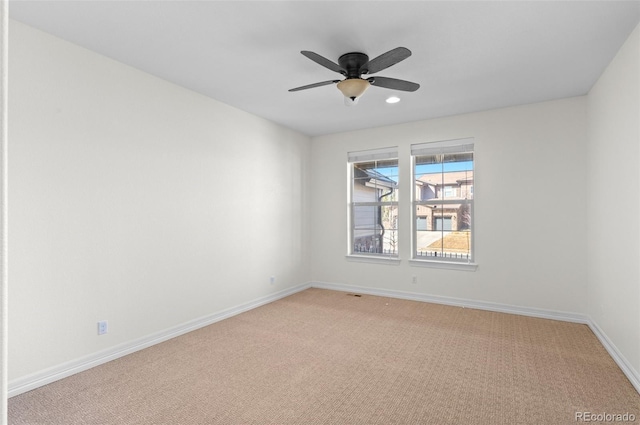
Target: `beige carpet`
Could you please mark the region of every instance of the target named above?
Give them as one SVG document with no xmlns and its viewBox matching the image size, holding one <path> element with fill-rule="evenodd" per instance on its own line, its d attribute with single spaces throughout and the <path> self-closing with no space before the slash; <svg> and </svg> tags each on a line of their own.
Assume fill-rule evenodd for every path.
<svg viewBox="0 0 640 425">
<path fill-rule="evenodd" d="M 311 289 L 10 399 L 9 424 L 169 424 L 174 425 L 243 424 L 576 424 L 576 412 L 633 414 L 640 424 L 640 396 L 586 325 L 365 295 L 360 297 L 327 290 Z"/>
</svg>

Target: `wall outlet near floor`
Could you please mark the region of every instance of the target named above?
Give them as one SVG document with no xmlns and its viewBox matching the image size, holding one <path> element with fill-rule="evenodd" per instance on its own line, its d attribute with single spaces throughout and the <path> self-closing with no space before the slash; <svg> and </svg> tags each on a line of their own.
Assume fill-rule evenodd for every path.
<svg viewBox="0 0 640 425">
<path fill-rule="evenodd" d="M 271 276 L 269 280 L 271 285 L 275 284 L 276 278 L 275 276 Z"/>
<path fill-rule="evenodd" d="M 102 335 L 107 333 L 108 331 L 108 321 L 99 321 L 98 324 L 98 335 Z"/>
<path fill-rule="evenodd" d="M 410 283 L 415 284 L 419 283 L 418 282 L 418 280 L 417 276 L 412 276 L 412 282 Z"/>
</svg>

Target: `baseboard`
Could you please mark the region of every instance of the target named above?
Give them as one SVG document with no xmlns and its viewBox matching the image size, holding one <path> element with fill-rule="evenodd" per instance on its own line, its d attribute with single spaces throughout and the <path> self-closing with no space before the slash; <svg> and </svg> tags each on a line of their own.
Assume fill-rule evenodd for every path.
<svg viewBox="0 0 640 425">
<path fill-rule="evenodd" d="M 312 282 L 310 287 L 334 290 L 346 292 L 354 292 L 371 295 L 381 296 L 440 304 L 498 312 L 508 313 L 540 318 L 550 319 L 585 324 L 589 324 L 589 319 L 586 315 L 526 307 L 457 298 L 391 290 L 332 283 L 320 282 Z"/>
<path fill-rule="evenodd" d="M 588 325 L 593 332 L 636 390 L 640 394 L 640 374 L 631 365 L 599 326 L 587 315 L 503 304 L 431 295 L 350 285 L 322 282 L 312 282 L 310 287 L 388 297 L 470 308 L 528 316 L 584 324 Z"/>
<path fill-rule="evenodd" d="M 640 393 L 640 373 L 633 368 L 632 366 L 598 325 L 590 319 L 589 326 L 593 332 L 616 363 L 627 377 L 638 393 Z"/>
<path fill-rule="evenodd" d="M 304 290 L 312 286 L 308 283 L 304 283 L 251 301 L 232 308 L 226 309 L 189 322 L 113 347 L 76 360 L 65 363 L 9 382 L 8 387 L 8 397 L 12 397 L 105 363 L 184 334 L 261 306 Z"/>
</svg>

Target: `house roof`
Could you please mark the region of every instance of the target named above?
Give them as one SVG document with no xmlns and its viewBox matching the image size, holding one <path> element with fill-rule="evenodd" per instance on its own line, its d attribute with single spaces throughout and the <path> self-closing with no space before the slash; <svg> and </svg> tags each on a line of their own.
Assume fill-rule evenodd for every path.
<svg viewBox="0 0 640 425">
<path fill-rule="evenodd" d="M 373 184 L 378 187 L 395 188 L 397 187 L 397 182 L 394 180 L 380 173 L 373 169 L 367 169 L 359 168 L 356 163 L 354 167 L 354 176 L 356 180 L 364 181 L 365 179 L 367 183 Z"/>
<path fill-rule="evenodd" d="M 430 184 L 436 186 L 458 184 L 464 184 L 462 183 L 473 184 L 473 171 L 461 171 L 459 172 L 436 173 L 430 174 L 424 174 L 417 179 L 419 181 Z"/>
</svg>

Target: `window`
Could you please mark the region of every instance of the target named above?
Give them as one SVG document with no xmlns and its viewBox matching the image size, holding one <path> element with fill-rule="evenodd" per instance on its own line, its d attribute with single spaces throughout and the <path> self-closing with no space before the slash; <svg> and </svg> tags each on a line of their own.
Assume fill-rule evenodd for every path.
<svg viewBox="0 0 640 425">
<path fill-rule="evenodd" d="M 444 197 L 447 198 L 455 198 L 456 196 L 456 189 L 454 186 L 450 185 L 446 185 L 445 187 L 444 185 Z"/>
<path fill-rule="evenodd" d="M 349 214 L 349 254 L 377 257 L 398 257 L 398 233 L 397 229 L 398 215 L 398 171 L 397 148 L 386 148 L 375 150 L 349 153 L 348 158 L 350 189 Z"/>
<path fill-rule="evenodd" d="M 473 263 L 473 200 L 474 166 L 473 139 L 463 139 L 453 141 L 426 143 L 411 146 L 413 165 L 413 179 L 415 183 L 415 194 L 413 202 L 413 260 L 468 263 Z"/>
</svg>

